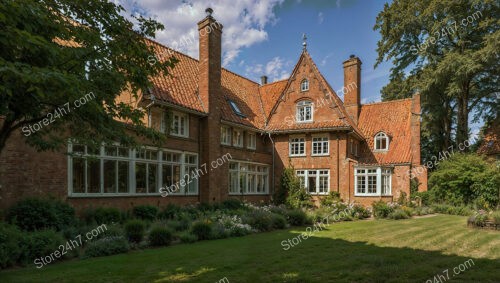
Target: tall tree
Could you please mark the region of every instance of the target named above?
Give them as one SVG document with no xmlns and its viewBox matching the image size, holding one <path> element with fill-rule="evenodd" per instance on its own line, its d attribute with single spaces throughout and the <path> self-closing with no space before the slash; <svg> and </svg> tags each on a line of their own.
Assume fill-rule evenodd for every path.
<svg viewBox="0 0 500 283">
<path fill-rule="evenodd" d="M 374 29 L 380 31 L 382 37 L 378 44 L 378 58 L 376 66 L 385 60 L 392 60 L 394 67 L 392 68 L 391 81 L 383 90 L 385 100 L 409 96 L 414 91 L 418 91 L 422 94 L 423 106 L 426 115 L 430 115 L 424 123 L 429 140 L 438 143 L 437 148 L 444 149 L 453 137 L 456 144 L 462 143 L 469 138 L 469 113 L 476 111 L 484 118 L 495 116 L 499 105 L 495 95 L 499 90 L 498 80 L 500 73 L 499 55 L 500 45 L 500 9 L 498 0 L 395 0 L 390 4 L 386 4 L 383 11 L 378 15 Z M 410 74 L 405 77 L 405 72 Z"/>
<path fill-rule="evenodd" d="M 134 144 L 136 138 L 130 134 L 130 129 L 140 136 L 146 136 L 156 141 L 161 141 L 161 134 L 149 129 L 141 122 L 144 112 L 116 99 L 123 91 L 129 91 L 134 98 L 150 85 L 148 78 L 159 73 L 167 74 L 174 62 L 173 58 L 152 65 L 148 63 L 148 57 L 154 54 L 152 47 L 145 42 L 144 37 L 154 37 L 156 31 L 163 28 L 160 23 L 140 17 L 131 18 L 135 24 L 122 15 L 124 11 L 122 7 L 104 0 L 75 1 L 71 0 L 2 0 L 0 7 L 0 153 L 15 130 L 22 130 L 27 142 L 40 150 L 56 149 L 67 142 L 68 136 L 89 144 L 116 141 L 126 144 Z"/>
</svg>

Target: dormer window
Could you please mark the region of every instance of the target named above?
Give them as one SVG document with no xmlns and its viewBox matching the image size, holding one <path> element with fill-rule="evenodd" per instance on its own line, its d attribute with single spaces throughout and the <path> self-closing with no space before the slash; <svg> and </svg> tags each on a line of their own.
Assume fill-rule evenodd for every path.
<svg viewBox="0 0 500 283">
<path fill-rule="evenodd" d="M 301 92 L 308 91 L 309 89 L 309 83 L 307 79 L 303 79 L 305 80 L 302 80 L 301 85 Z"/>
<path fill-rule="evenodd" d="M 389 137 L 383 132 L 379 132 L 375 137 L 374 142 L 375 150 L 386 151 L 389 149 Z"/>
<path fill-rule="evenodd" d="M 297 122 L 312 122 L 313 120 L 313 105 L 311 101 L 301 101 L 297 103 L 297 107 L 296 118 Z"/>
</svg>

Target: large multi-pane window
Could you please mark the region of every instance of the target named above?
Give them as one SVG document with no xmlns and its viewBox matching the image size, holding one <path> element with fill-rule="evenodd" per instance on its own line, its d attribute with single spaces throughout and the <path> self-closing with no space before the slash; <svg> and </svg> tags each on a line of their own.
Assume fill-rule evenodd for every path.
<svg viewBox="0 0 500 283">
<path fill-rule="evenodd" d="M 327 194 L 329 191 L 329 183 L 330 181 L 329 170 L 296 170 L 296 174 L 300 181 L 301 186 L 306 189 L 307 192 L 311 194 Z"/>
<path fill-rule="evenodd" d="M 141 149 L 132 149 L 111 145 L 101 146 L 99 150 L 93 152 L 86 146 L 75 144 L 69 144 L 68 148 L 69 154 L 69 194 L 75 196 L 117 194 L 159 194 L 160 188 L 172 188 L 168 193 L 175 194 L 198 194 L 198 183 L 197 178 L 192 178 L 196 172 L 199 158 L 193 153 L 179 152 L 162 149 L 145 148 Z"/>
<path fill-rule="evenodd" d="M 313 103 L 310 101 L 301 101 L 297 103 L 296 114 L 296 118 L 297 122 L 312 122 L 313 120 Z"/>
<path fill-rule="evenodd" d="M 366 168 L 355 168 L 355 195 L 359 196 L 368 195 L 372 196 L 387 195 L 391 195 L 391 176 L 392 172 L 390 168 L 372 167 Z"/>
<path fill-rule="evenodd" d="M 289 142 L 289 155 L 292 156 L 304 156 L 305 154 L 305 138 L 303 137 L 293 137 L 295 138 L 291 138 Z"/>
<path fill-rule="evenodd" d="M 321 137 L 313 137 L 312 140 L 312 155 L 328 155 L 329 153 L 329 143 L 328 136 L 325 136 Z"/>
<path fill-rule="evenodd" d="M 229 194 L 264 194 L 268 193 L 269 166 L 265 165 L 252 163 L 242 162 L 229 162 Z"/>
</svg>

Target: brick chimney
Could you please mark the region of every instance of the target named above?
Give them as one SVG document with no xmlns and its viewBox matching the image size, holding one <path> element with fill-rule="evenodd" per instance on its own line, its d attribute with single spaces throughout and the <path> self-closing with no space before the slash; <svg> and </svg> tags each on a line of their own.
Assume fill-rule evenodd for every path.
<svg viewBox="0 0 500 283">
<path fill-rule="evenodd" d="M 215 107 L 215 103 L 214 99 L 210 99 L 210 96 L 220 93 L 221 77 L 221 46 L 222 30 L 223 26 L 212 17 L 213 10 L 210 8 L 205 9 L 206 17 L 198 23 L 199 39 L 199 94 L 203 103 L 203 107 L 210 113 L 211 108 Z"/>
<path fill-rule="evenodd" d="M 266 76 L 261 76 L 261 85 L 266 85 L 268 82 L 268 77 Z"/>
<path fill-rule="evenodd" d="M 220 135 L 221 105 L 217 104 L 218 99 L 221 95 L 221 51 L 222 25 L 215 20 L 212 16 L 213 10 L 210 8 L 206 8 L 206 17 L 198 23 L 199 39 L 199 83 L 198 81 L 199 92 L 203 105 L 204 109 L 208 112 L 206 117 L 201 118 L 199 126 L 200 157 L 199 164 L 209 164 L 221 156 Z M 205 203 L 221 202 L 228 194 L 227 189 L 222 191 L 222 188 L 228 188 L 228 182 L 226 166 L 229 164 L 224 164 L 221 168 L 214 170 L 207 170 L 199 179 L 199 201 Z"/>
<path fill-rule="evenodd" d="M 349 115 L 357 125 L 360 110 L 361 98 L 360 100 L 361 74 L 361 65 L 362 63 L 360 59 L 354 55 L 351 55 L 347 61 L 343 62 L 344 72 L 344 86 L 342 89 L 344 96 L 344 105 Z"/>
</svg>

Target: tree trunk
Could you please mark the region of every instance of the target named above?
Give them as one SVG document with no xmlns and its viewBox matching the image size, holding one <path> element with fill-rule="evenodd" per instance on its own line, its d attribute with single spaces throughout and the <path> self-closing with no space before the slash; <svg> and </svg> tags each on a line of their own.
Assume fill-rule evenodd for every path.
<svg viewBox="0 0 500 283">
<path fill-rule="evenodd" d="M 457 104 L 457 127 L 456 142 L 457 146 L 463 145 L 460 147 L 464 148 L 464 142 L 469 139 L 468 122 L 469 113 L 468 106 L 468 94 L 469 96 L 468 84 L 464 84 L 462 92 L 457 99 L 458 99 Z M 468 147 L 465 147 L 464 151 L 468 151 Z"/>
</svg>

